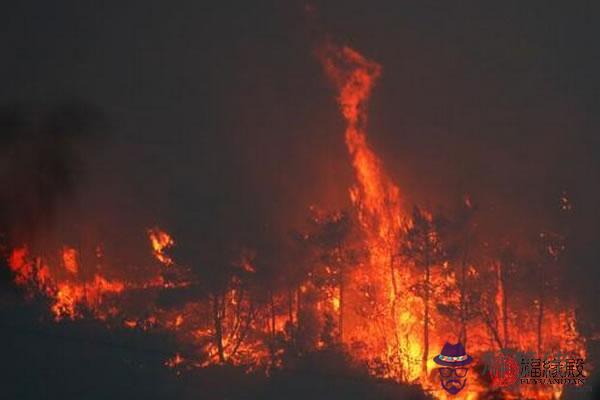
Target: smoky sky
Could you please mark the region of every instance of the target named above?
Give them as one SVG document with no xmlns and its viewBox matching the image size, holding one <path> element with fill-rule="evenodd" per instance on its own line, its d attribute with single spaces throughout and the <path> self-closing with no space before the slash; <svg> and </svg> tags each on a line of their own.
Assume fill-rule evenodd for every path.
<svg viewBox="0 0 600 400">
<path fill-rule="evenodd" d="M 434 208 L 461 199 L 466 192 L 472 195 L 498 229 L 512 235 L 523 225 L 529 230 L 554 228 L 559 196 L 566 191 L 573 204 L 572 232 L 581 259 L 571 275 L 576 285 L 592 293 L 597 276 L 598 176 L 598 96 L 600 92 L 597 9 L 588 4 L 461 3 L 336 1 L 315 3 L 308 18 L 305 3 L 268 1 L 219 5 L 191 2 L 173 4 L 158 1 L 105 3 L 24 1 L 3 3 L 0 15 L 3 89 L 0 104 L 24 108 L 34 119 L 68 103 L 92 104 L 107 120 L 101 139 L 76 148 L 86 167 L 76 195 L 80 214 L 97 220 L 110 231 L 128 221 L 135 229 L 159 223 L 190 242 L 216 235 L 214 227 L 221 225 L 219 235 L 253 236 L 258 228 L 279 234 L 304 218 L 311 203 L 331 208 L 348 206 L 347 189 L 352 184 L 352 171 L 343 141 L 344 126 L 337 109 L 334 90 L 324 77 L 313 50 L 325 33 L 338 42 L 348 44 L 383 66 L 383 75 L 375 87 L 369 107 L 369 140 L 409 203 L 418 202 Z M 595 280 L 576 278 L 594 272 Z M 58 205 L 60 215 L 70 214 Z"/>
</svg>

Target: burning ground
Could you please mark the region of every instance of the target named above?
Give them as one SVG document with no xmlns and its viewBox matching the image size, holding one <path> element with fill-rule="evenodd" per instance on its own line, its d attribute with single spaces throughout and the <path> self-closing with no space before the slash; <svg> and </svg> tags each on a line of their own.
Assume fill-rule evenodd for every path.
<svg viewBox="0 0 600 400">
<path fill-rule="evenodd" d="M 35 114 L 16 108 L 3 110 L 2 184 L 7 188 L 0 199 L 3 267 L 2 330 L 10 361 L 3 372 L 13 397 L 34 398 L 48 391 L 54 396 L 117 397 L 130 393 L 147 397 L 268 398 L 395 398 L 444 397 L 432 359 L 446 342 L 462 341 L 476 360 L 467 388 L 454 398 L 558 398 L 565 392 L 561 385 L 524 385 L 507 389 L 492 386 L 482 361 L 492 352 L 516 350 L 541 354 L 571 353 L 587 361 L 586 374 L 593 373 L 598 330 L 577 287 L 584 287 L 575 276 L 590 262 L 581 256 L 585 234 L 579 227 L 590 203 L 560 179 L 542 188 L 503 192 L 506 186 L 488 187 L 476 173 L 465 174 L 459 189 L 442 184 L 434 191 L 428 181 L 453 180 L 453 172 L 424 173 L 418 154 L 390 162 L 390 153 L 371 132 L 385 124 L 376 116 L 382 100 L 376 96 L 395 72 L 350 46 L 320 39 L 312 57 L 305 51 L 310 91 L 323 93 L 318 114 L 331 146 L 304 133 L 294 143 L 304 142 L 309 155 L 290 160 L 290 171 L 280 172 L 287 153 L 277 154 L 291 137 L 261 134 L 209 139 L 197 154 L 183 150 L 171 154 L 161 149 L 167 139 L 155 146 L 111 139 L 117 150 L 102 152 L 110 126 L 93 107 L 76 104 Z M 240 100 L 227 100 L 236 121 L 225 123 L 225 131 L 250 120 L 249 131 L 266 130 L 267 121 L 284 127 L 276 115 L 244 114 L 255 106 Z M 239 76 L 241 92 L 253 93 L 252 78 Z M 143 169 L 143 178 L 133 186 L 128 178 Z M 257 90 L 257 103 L 272 97 Z M 267 52 L 259 51 L 249 59 L 263 59 Z M 502 182 L 506 176 L 498 172 L 491 181 Z M 476 164 L 477 156 L 462 155 L 467 161 Z M 540 206 L 523 206 L 534 197 Z M 493 164 L 503 160 L 489 152 Z M 194 168 L 209 172 L 197 177 Z M 309 119 L 308 109 L 298 111 Z M 290 176 L 302 177 L 290 184 Z"/>
</svg>

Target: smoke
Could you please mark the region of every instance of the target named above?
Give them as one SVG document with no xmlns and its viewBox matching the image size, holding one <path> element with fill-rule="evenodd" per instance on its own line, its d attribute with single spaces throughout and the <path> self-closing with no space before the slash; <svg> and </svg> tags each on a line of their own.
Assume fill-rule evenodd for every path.
<svg viewBox="0 0 600 400">
<path fill-rule="evenodd" d="M 2 145 L 0 151 L 0 184 L 4 188 L 0 194 L 0 231 L 7 236 L 7 244 L 20 245 L 32 239 L 39 230 L 47 230 L 53 228 L 59 208 L 71 206 L 81 184 L 86 177 L 86 157 L 98 141 L 100 132 L 104 128 L 105 122 L 102 113 L 93 107 L 82 103 L 72 103 L 44 112 L 20 106 L 4 106 L 0 111 L 0 130 L 2 134 Z"/>
<path fill-rule="evenodd" d="M 132 252 L 148 253 L 145 230 L 157 224 L 173 234 L 182 262 L 202 271 L 198 261 L 207 250 L 226 242 L 235 244 L 277 240 L 306 218 L 308 206 L 315 203 L 332 210 L 349 206 L 347 189 L 352 185 L 352 167 L 343 142 L 344 123 L 318 64 L 311 56 L 305 27 L 299 27 L 297 8 L 250 4 L 235 13 L 225 7 L 199 10 L 191 5 L 174 11 L 173 18 L 165 22 L 162 12 L 140 14 L 138 9 L 98 10 L 74 7 L 40 26 L 32 23 L 25 40 L 34 44 L 25 54 L 38 62 L 28 66 L 34 73 L 20 75 L 22 58 L 15 62 L 12 97 L 32 87 L 29 97 L 45 100 L 48 94 L 76 89 L 100 105 L 117 127 L 106 133 L 104 117 L 92 107 L 77 104 L 43 112 L 22 107 L 5 107 L 2 118 L 0 230 L 16 245 L 48 231 L 67 242 L 88 242 L 87 248 L 108 240 L 115 263 L 133 258 L 139 265 L 143 257 L 132 257 Z M 540 34 L 539 24 L 555 25 L 551 10 L 533 22 L 520 12 L 515 26 L 504 23 L 511 18 L 496 18 L 476 9 L 436 9 L 408 5 L 392 7 L 385 14 L 360 2 L 309 6 L 307 11 L 322 18 L 321 24 L 383 66 L 383 74 L 371 96 L 368 141 L 406 201 L 433 209 L 461 201 L 466 193 L 479 205 L 486 231 L 499 242 L 533 236 L 537 231 L 560 227 L 559 196 L 566 190 L 574 206 L 569 229 L 574 232 L 581 268 L 575 271 L 584 278 L 594 265 L 593 239 L 597 229 L 597 164 L 592 157 L 597 145 L 595 123 L 583 127 L 576 103 L 563 99 L 559 82 L 567 83 L 580 64 L 555 65 L 556 50 Z M 559 51 L 566 61 L 586 32 L 565 29 L 565 47 Z M 595 283 L 568 272 L 576 287 Z M 594 85 L 577 77 L 576 82 L 588 92 Z M 96 21 L 100 14 L 104 23 L 88 23 L 83 36 L 82 21 Z M 46 47 L 60 62 L 45 56 Z M 23 36 L 11 25 L 14 38 Z M 489 27 L 482 34 L 479 23 Z"/>
</svg>

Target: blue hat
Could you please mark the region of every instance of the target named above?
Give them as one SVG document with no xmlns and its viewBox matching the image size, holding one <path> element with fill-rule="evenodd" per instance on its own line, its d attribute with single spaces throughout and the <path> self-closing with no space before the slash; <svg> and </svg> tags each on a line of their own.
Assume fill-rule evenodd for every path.
<svg viewBox="0 0 600 400">
<path fill-rule="evenodd" d="M 443 347 L 440 355 L 433 358 L 433 361 L 438 364 L 443 366 L 454 367 L 462 366 L 470 364 L 474 360 L 471 356 L 467 354 L 463 345 L 459 342 L 455 344 L 451 344 L 446 342 Z"/>
</svg>

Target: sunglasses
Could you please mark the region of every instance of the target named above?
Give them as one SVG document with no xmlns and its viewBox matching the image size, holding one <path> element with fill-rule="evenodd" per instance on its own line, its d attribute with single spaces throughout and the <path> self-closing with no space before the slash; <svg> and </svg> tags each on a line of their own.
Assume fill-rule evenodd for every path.
<svg viewBox="0 0 600 400">
<path fill-rule="evenodd" d="M 451 377 L 453 374 L 461 378 L 466 376 L 468 371 L 468 368 L 458 368 L 441 367 L 439 370 L 440 375 L 445 378 Z"/>
</svg>

